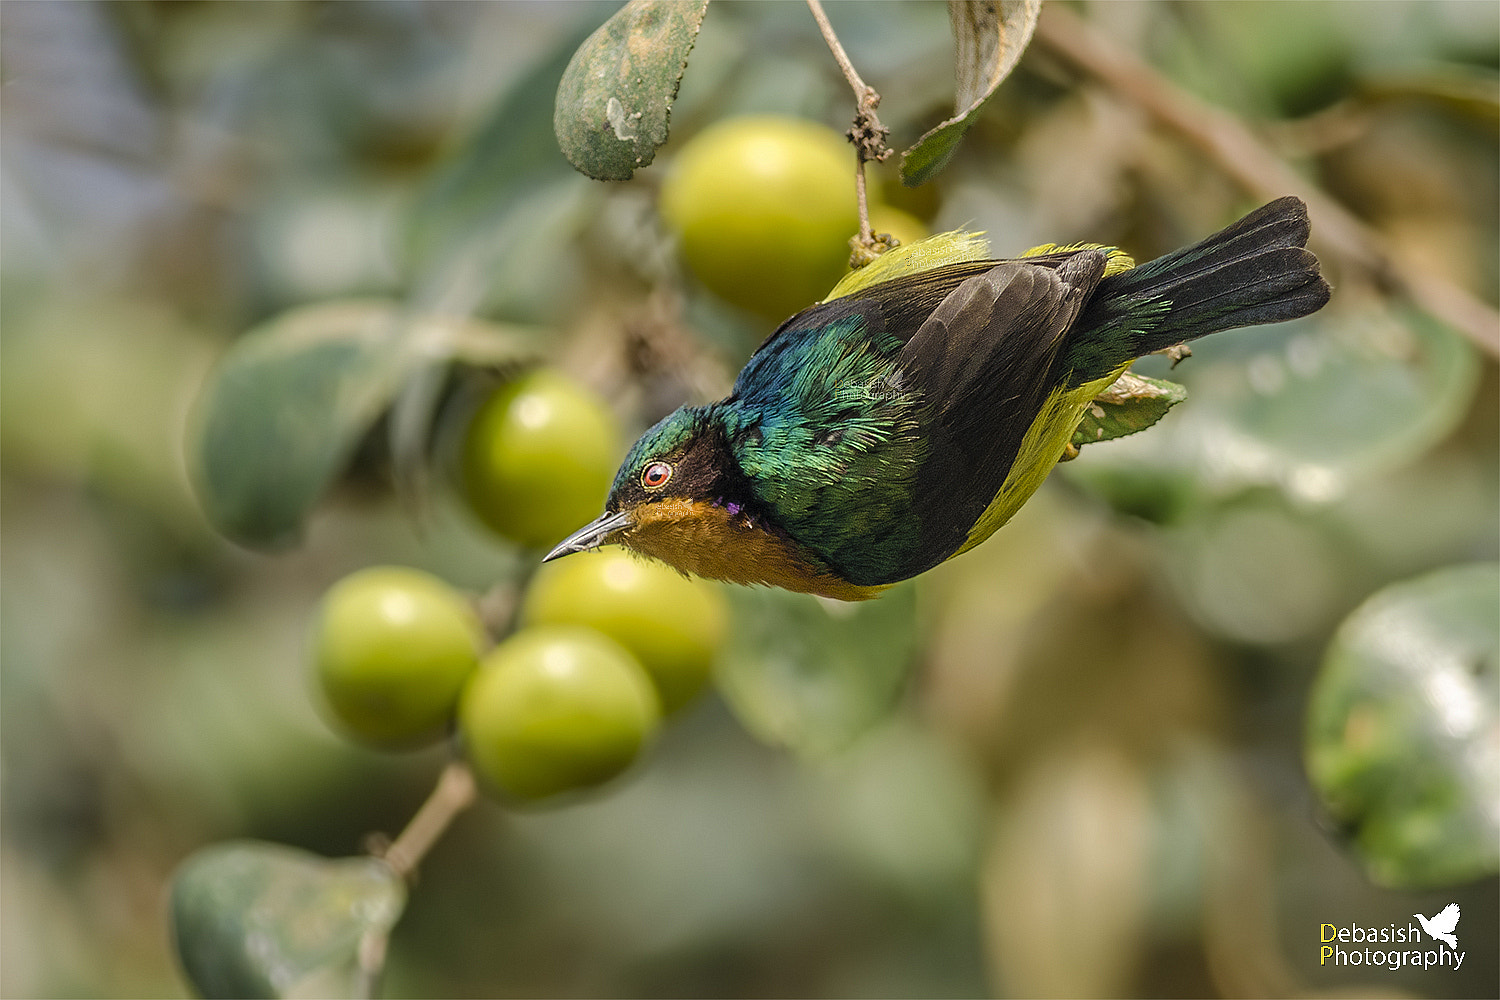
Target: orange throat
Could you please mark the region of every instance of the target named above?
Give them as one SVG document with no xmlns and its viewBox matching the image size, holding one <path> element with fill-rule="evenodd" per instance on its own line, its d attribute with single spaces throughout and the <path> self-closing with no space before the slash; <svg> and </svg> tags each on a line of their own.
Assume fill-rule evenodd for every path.
<svg viewBox="0 0 1500 1000">
<path fill-rule="evenodd" d="M 787 538 L 754 522 L 749 516 L 706 501 L 670 499 L 643 504 L 632 511 L 634 525 L 615 538 L 629 548 L 662 561 L 682 571 L 704 577 L 739 584 L 760 584 L 847 601 L 873 598 L 885 590 L 886 586 L 862 586 L 850 583 L 816 565 Z"/>
</svg>

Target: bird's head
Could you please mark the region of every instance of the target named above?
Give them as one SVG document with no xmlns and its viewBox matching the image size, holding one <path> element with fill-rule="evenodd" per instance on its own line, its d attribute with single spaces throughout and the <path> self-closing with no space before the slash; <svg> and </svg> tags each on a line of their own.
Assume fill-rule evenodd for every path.
<svg viewBox="0 0 1500 1000">
<path fill-rule="evenodd" d="M 603 515 L 563 540 L 545 557 L 545 561 L 613 542 L 653 554 L 651 540 L 673 528 L 707 520 L 724 520 L 744 513 L 744 486 L 721 425 L 709 407 L 681 407 L 646 431 L 631 448 L 616 475 L 607 498 Z"/>
<path fill-rule="evenodd" d="M 735 415 L 720 406 L 679 408 L 646 432 L 629 451 L 610 489 L 603 515 L 559 543 L 543 560 L 547 561 L 608 544 L 619 544 L 685 571 L 708 578 L 748 584 L 766 584 L 848 600 L 873 597 L 884 588 L 856 586 L 845 581 L 796 541 L 758 500 L 756 491 L 736 460 L 732 441 L 758 440 L 759 428 L 735 424 Z"/>
</svg>

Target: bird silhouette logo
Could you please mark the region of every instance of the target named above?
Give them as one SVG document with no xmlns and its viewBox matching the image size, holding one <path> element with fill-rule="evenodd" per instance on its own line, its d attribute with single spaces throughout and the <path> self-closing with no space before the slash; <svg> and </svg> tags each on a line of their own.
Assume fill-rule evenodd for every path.
<svg viewBox="0 0 1500 1000">
<path fill-rule="evenodd" d="M 1414 915 L 1429 938 L 1446 942 L 1456 953 L 1457 949 L 1456 935 L 1453 933 L 1460 917 L 1460 909 L 1457 903 L 1451 903 L 1430 919 L 1419 913 Z"/>
</svg>

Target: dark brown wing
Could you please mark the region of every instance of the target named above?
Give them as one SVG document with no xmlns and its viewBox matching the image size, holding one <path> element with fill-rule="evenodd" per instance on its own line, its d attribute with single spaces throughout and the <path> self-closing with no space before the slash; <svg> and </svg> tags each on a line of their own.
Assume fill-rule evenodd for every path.
<svg viewBox="0 0 1500 1000">
<path fill-rule="evenodd" d="M 994 260 L 960 262 L 862 288 L 832 302 L 852 302 L 872 299 L 880 304 L 885 327 L 892 331 L 904 331 L 908 336 L 919 328 L 921 324 L 956 286 L 968 277 L 986 272 L 1001 262 Z M 759 354 L 778 345 L 784 331 L 797 330 L 803 325 L 800 318 L 809 310 L 804 310 L 784 321 L 753 353 Z M 808 309 L 817 309 L 832 303 L 818 303 Z"/>
<path fill-rule="evenodd" d="M 962 278 L 911 336 L 898 362 L 901 388 L 921 393 L 929 405 L 928 452 L 917 481 L 914 509 L 922 524 L 924 566 L 910 568 L 914 574 L 942 561 L 963 545 L 969 531 L 1002 486 L 1025 435 L 1054 386 L 1050 376 L 1059 348 L 1083 305 L 1103 275 L 1107 257 L 1100 251 L 1075 253 L 1057 267 L 1020 261 L 992 262 L 988 270 Z"/>
</svg>

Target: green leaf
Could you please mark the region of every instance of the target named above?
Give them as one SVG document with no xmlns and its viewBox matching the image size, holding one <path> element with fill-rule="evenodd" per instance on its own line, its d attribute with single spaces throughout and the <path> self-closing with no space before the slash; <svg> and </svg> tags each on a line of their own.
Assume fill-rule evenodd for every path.
<svg viewBox="0 0 1500 1000">
<path fill-rule="evenodd" d="M 706 9 L 707 0 L 631 0 L 579 47 L 564 73 L 556 94 L 554 129 L 563 152 L 578 171 L 598 180 L 628 180 L 637 168 L 651 164 L 657 148 L 667 140 L 671 108 Z"/>
<path fill-rule="evenodd" d="M 923 135 L 913 146 L 902 154 L 901 175 L 903 185 L 917 186 L 931 179 L 948 164 L 981 108 L 1015 66 L 1031 39 L 1041 10 L 1041 0 L 1001 0 L 997 3 L 949 0 L 949 14 L 955 41 L 955 116 Z"/>
<path fill-rule="evenodd" d="M 360 441 L 413 375 L 454 359 L 484 366 L 523 360 L 533 356 L 532 337 L 524 328 L 409 314 L 393 303 L 379 300 L 340 300 L 294 309 L 243 336 L 228 351 L 206 383 L 190 428 L 188 448 L 197 495 L 211 523 L 225 535 L 249 547 L 275 549 L 296 543 L 307 514 L 346 465 Z"/>
<path fill-rule="evenodd" d="M 203 849 L 181 863 L 172 881 L 170 916 L 176 953 L 194 987 L 205 997 L 283 997 L 314 984 L 322 992 L 350 965 L 365 934 L 386 932 L 393 926 L 405 905 L 405 884 L 385 862 L 370 857 L 329 860 L 284 845 L 240 840 Z"/>
<path fill-rule="evenodd" d="M 466 256 L 474 239 L 483 240 L 499 220 L 516 206 L 532 200 L 537 190 L 570 175 L 552 137 L 551 101 L 559 79 L 582 33 L 576 32 L 553 53 L 509 88 L 473 131 L 426 179 L 408 214 L 406 236 L 408 253 L 421 284 L 437 284 L 439 291 L 428 293 L 446 313 L 454 311 L 444 299 L 455 278 L 449 274 L 455 257 Z M 548 234 L 530 236 L 532 243 Z"/>
<path fill-rule="evenodd" d="M 1500 774 L 1500 564 L 1451 567 L 1386 588 L 1369 599 L 1343 623 L 1330 646 L 1314 686 L 1308 712 L 1306 756 L 1310 777 L 1326 807 L 1348 832 L 1372 879 L 1385 886 L 1415 888 L 1452 885 L 1500 872 L 1500 806 L 1495 799 Z"/>
<path fill-rule="evenodd" d="M 1186 388 L 1171 381 L 1149 378 L 1126 372 L 1095 399 L 1085 414 L 1073 436 L 1072 443 L 1075 447 L 1126 436 L 1148 428 L 1163 418 L 1169 409 L 1187 397 Z"/>
<path fill-rule="evenodd" d="M 734 622 L 731 637 L 717 664 L 718 684 L 725 698 L 747 728 L 761 738 L 811 756 L 830 753 L 846 746 L 892 712 L 903 687 L 916 651 L 915 592 L 911 586 L 897 586 L 876 601 L 845 603 L 769 588 L 730 588 Z"/>
<path fill-rule="evenodd" d="M 402 324 L 397 306 L 383 301 L 353 300 L 324 303 L 293 310 L 250 332 L 234 344 L 209 379 L 198 405 L 189 445 L 197 494 L 212 525 L 229 537 L 250 547 L 279 548 L 296 542 L 305 515 L 344 466 L 356 444 L 396 393 L 403 365 L 397 343 Z"/>
<path fill-rule="evenodd" d="M 557 82 L 583 33 L 578 32 L 511 87 L 473 132 L 424 184 L 409 213 L 405 235 L 416 278 L 410 300 L 414 312 L 458 318 L 479 314 L 537 318 L 547 314 L 573 275 L 568 265 L 575 235 L 592 217 L 589 183 L 567 168 L 552 139 L 550 104 Z M 448 374 L 447 357 L 437 355 L 408 374 L 391 411 L 391 455 L 396 489 L 410 507 L 420 510 L 428 495 L 431 432 Z M 506 363 L 534 358 L 541 338 L 485 336 L 454 340 L 454 359 L 474 363 Z M 485 343 L 499 347 L 497 358 Z"/>
</svg>

